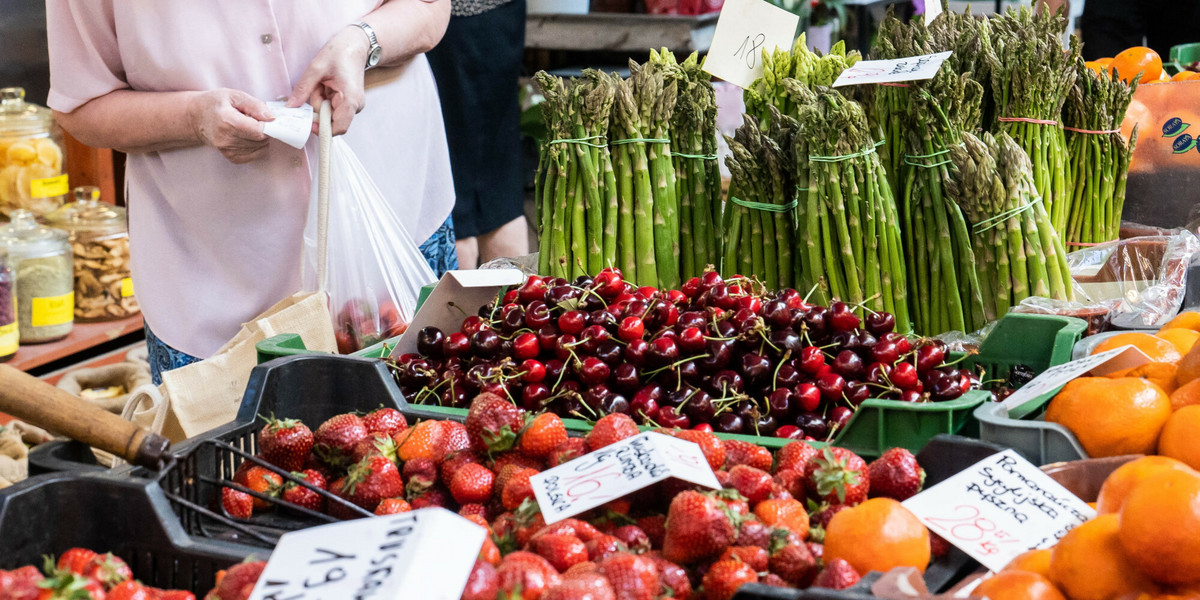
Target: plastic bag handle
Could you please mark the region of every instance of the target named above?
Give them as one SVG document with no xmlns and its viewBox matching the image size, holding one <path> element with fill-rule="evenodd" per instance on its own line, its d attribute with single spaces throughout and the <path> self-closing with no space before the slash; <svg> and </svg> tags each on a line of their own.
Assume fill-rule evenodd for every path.
<svg viewBox="0 0 1200 600">
<path fill-rule="evenodd" d="M 327 288 L 328 238 L 330 181 L 330 161 L 332 134 L 331 117 L 331 105 L 329 100 L 323 100 L 319 109 L 318 131 L 319 147 L 318 176 L 317 180 L 318 190 L 317 271 L 318 292 L 325 292 Z"/>
</svg>

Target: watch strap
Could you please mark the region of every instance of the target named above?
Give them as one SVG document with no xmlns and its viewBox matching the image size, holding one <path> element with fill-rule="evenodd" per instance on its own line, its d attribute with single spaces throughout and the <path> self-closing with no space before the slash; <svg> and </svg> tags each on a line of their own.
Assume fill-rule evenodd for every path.
<svg viewBox="0 0 1200 600">
<path fill-rule="evenodd" d="M 368 24 L 364 22 L 359 22 L 354 25 L 360 29 L 367 35 L 370 46 L 366 65 L 364 69 L 369 69 L 375 66 L 378 62 L 380 53 L 382 49 L 378 42 L 374 29 Z"/>
</svg>

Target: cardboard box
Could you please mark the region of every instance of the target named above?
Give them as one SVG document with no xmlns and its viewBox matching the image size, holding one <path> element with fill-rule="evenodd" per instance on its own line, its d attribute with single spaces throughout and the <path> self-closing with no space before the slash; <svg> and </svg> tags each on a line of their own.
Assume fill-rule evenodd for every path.
<svg viewBox="0 0 1200 600">
<path fill-rule="evenodd" d="M 438 327 L 448 334 L 458 330 L 465 318 L 476 313 L 479 307 L 491 301 L 500 289 L 508 286 L 521 285 L 527 278 L 519 269 L 451 270 L 444 274 L 417 311 L 406 332 L 399 337 L 390 356 L 416 352 L 418 332 L 428 326 Z"/>
</svg>

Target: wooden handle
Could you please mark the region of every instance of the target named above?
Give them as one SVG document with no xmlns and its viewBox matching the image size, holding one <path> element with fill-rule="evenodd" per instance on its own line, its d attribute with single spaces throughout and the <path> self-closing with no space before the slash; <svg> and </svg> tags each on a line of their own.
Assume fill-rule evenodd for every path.
<svg viewBox="0 0 1200 600">
<path fill-rule="evenodd" d="M 116 455 L 133 464 L 158 469 L 169 446 L 169 440 L 159 435 L 149 432 L 134 424 L 8 365 L 0 365 L 0 411 L 22 420 Z"/>
</svg>

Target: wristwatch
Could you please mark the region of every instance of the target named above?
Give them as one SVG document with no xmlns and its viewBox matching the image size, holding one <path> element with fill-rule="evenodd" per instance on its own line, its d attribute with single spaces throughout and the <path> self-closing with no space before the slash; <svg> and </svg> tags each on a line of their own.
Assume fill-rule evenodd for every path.
<svg viewBox="0 0 1200 600">
<path fill-rule="evenodd" d="M 368 70 L 379 63 L 382 53 L 382 48 L 378 43 L 376 35 L 372 27 L 364 22 L 359 22 L 354 25 L 358 27 L 367 35 L 370 45 L 369 51 L 364 70 Z"/>
</svg>

